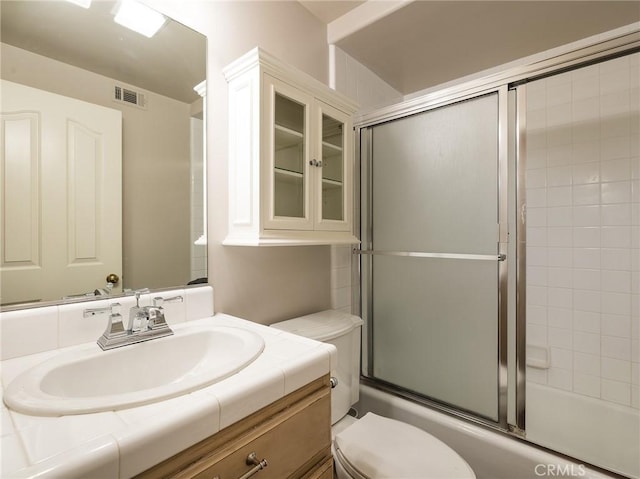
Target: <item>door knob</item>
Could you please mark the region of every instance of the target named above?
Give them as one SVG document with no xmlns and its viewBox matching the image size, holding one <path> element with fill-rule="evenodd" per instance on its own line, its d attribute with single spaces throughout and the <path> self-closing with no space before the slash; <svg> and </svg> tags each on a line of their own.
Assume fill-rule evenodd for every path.
<svg viewBox="0 0 640 479">
<path fill-rule="evenodd" d="M 106 278 L 107 283 L 109 283 L 114 285 L 118 283 L 119 281 L 119 277 L 117 274 L 111 273 Z"/>
</svg>

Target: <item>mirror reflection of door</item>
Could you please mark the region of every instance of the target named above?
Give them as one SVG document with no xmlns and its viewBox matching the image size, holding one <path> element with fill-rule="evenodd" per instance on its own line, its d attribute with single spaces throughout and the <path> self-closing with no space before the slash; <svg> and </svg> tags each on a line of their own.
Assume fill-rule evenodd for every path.
<svg viewBox="0 0 640 479">
<path fill-rule="evenodd" d="M 122 158 L 122 115 L 119 111 L 2 80 L 2 107 L 0 197 L 2 215 L 0 237 L 2 242 L 0 270 L 3 282 L 0 286 L 0 305 L 87 293 L 106 286 L 106 277 L 112 273 L 122 275 L 122 189 L 121 180 Z M 116 284 L 113 292 L 118 292 L 120 285 Z"/>
</svg>

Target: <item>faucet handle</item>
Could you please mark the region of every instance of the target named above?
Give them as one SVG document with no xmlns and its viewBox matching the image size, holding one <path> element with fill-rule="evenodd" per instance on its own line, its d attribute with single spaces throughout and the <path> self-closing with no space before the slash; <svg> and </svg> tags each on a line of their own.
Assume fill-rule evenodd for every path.
<svg viewBox="0 0 640 479">
<path fill-rule="evenodd" d="M 153 300 L 154 306 L 159 307 L 163 307 L 161 306 L 165 303 L 181 302 L 185 301 L 181 295 L 171 297 L 167 298 L 160 297 L 155 297 Z"/>
<path fill-rule="evenodd" d="M 122 306 L 119 302 L 116 302 L 111 304 L 110 309 L 111 315 L 116 316 L 121 316 Z"/>
<path fill-rule="evenodd" d="M 88 318 L 86 317 L 90 317 L 101 314 L 109 313 L 113 316 L 120 316 L 121 312 L 121 304 L 117 302 L 107 307 L 95 308 L 90 308 L 83 310 L 83 317 Z"/>
<path fill-rule="evenodd" d="M 116 301 L 109 306 L 101 308 L 90 308 L 83 311 L 84 318 L 106 313 L 110 313 L 106 328 L 104 332 L 97 342 L 103 350 L 111 348 L 113 344 L 118 343 L 121 337 L 126 336 L 126 332 L 123 326 L 121 312 L 122 305 Z"/>
</svg>

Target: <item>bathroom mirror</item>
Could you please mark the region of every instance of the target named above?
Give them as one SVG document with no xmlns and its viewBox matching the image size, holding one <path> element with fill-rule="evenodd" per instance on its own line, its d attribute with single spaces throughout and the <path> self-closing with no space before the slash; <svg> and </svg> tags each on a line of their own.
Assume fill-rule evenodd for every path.
<svg viewBox="0 0 640 479">
<path fill-rule="evenodd" d="M 2 114 L 2 174 L 0 178 L 2 217 L 2 254 L 0 266 L 1 309 L 69 300 L 109 290 L 107 276 L 112 273 L 118 277 L 111 294 L 139 288 L 162 289 L 206 281 L 205 170 L 203 93 L 206 89 L 206 37 L 167 17 L 157 33 L 149 38 L 113 21 L 121 1 L 4 1 L 0 2 L 0 76 L 7 91 L 0 97 Z M 101 133 L 76 121 L 73 107 L 54 107 L 67 113 L 64 137 L 56 140 L 77 156 L 73 165 L 67 157 L 56 171 L 65 181 L 56 198 L 49 196 L 54 188 L 48 177 L 48 130 L 46 116 L 33 99 L 47 94 L 82 106 L 91 104 L 102 110 L 115 111 L 121 118 L 121 138 L 109 144 L 121 143 L 121 165 L 111 168 L 103 158 L 86 159 L 81 155 L 93 155 L 102 140 Z M 11 156 L 21 125 L 34 124 L 35 140 L 28 156 Z M 29 92 L 28 108 L 19 108 L 8 100 L 15 84 Z M 113 247 L 120 255 L 108 267 L 102 260 L 106 250 Z M 102 183 L 108 172 L 121 171 L 114 185 Z M 63 263 L 62 269 L 46 274 L 41 271 L 52 263 Z M 49 224 L 65 224 L 60 233 L 50 233 Z M 80 272 L 92 265 L 101 266 L 90 274 Z M 69 138 L 74 135 L 79 144 L 72 144 Z M 16 114 L 31 115 L 28 121 Z M 92 250 L 83 256 L 81 248 Z M 76 132 L 69 133 L 72 122 Z"/>
</svg>

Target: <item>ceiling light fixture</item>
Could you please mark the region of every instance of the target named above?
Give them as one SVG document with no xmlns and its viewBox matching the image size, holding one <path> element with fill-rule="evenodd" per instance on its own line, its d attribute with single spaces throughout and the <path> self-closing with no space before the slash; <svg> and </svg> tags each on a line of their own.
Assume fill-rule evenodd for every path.
<svg viewBox="0 0 640 479">
<path fill-rule="evenodd" d="M 165 24 L 167 19 L 163 15 L 147 6 L 135 0 L 122 0 L 119 6 L 114 19 L 115 22 L 139 33 L 149 38 L 156 34 L 159 29 Z"/>
<path fill-rule="evenodd" d="M 91 3 L 92 0 L 67 0 L 67 2 L 72 3 L 76 5 L 80 6 L 87 9 L 90 7 Z"/>
</svg>

